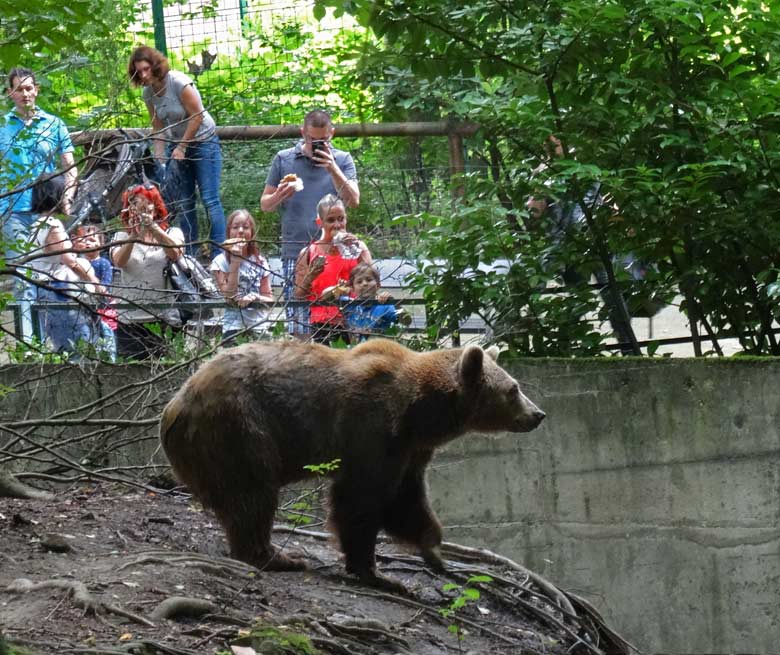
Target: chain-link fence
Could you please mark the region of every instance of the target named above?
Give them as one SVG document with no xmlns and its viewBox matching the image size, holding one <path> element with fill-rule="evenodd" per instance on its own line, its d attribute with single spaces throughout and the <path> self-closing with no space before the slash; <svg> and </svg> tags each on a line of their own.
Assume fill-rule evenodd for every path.
<svg viewBox="0 0 780 655">
<path fill-rule="evenodd" d="M 192 1 L 162 6 L 162 18 L 154 22 L 151 6 L 141 13 L 125 40 L 125 51 L 114 51 L 110 57 L 72 58 L 67 65 L 56 66 L 43 76 L 45 108 L 65 118 L 71 128 L 89 130 L 120 127 L 147 127 L 150 121 L 138 90 L 130 88 L 125 69 L 131 48 L 143 43 L 166 49 L 172 68 L 188 73 L 195 81 L 205 105 L 219 126 L 300 124 L 305 113 L 312 108 L 329 109 L 336 124 L 383 122 L 380 105 L 368 82 L 357 78 L 357 61 L 364 43 L 374 37 L 346 14 L 336 18 L 331 12 L 317 20 L 312 2 L 258 2 L 250 0 Z M 350 227 L 364 237 L 378 257 L 411 255 L 416 229 L 389 224 L 393 216 L 423 212 L 438 214 L 449 211 L 449 155 L 446 137 L 438 136 L 340 138 L 337 132 L 335 146 L 351 152 L 356 162 L 362 197 L 360 207 L 350 212 Z M 258 202 L 274 152 L 293 144 L 294 139 L 262 139 L 254 141 L 230 141 L 223 138 L 222 200 L 226 213 L 238 208 L 248 208 L 258 219 L 267 254 L 276 255 L 280 233 L 277 214 L 262 215 Z M 199 220 L 207 220 L 201 206 Z"/>
</svg>

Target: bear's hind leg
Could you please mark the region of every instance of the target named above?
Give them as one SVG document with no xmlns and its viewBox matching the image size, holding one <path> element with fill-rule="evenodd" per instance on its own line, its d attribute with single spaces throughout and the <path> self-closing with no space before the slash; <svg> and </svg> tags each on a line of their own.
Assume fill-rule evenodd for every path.
<svg viewBox="0 0 780 655">
<path fill-rule="evenodd" d="M 285 571 L 306 570 L 306 564 L 302 561 L 284 554 L 271 543 L 271 533 L 278 500 L 278 493 L 256 494 L 258 495 L 245 495 L 234 504 L 228 507 L 214 508 L 215 514 L 225 530 L 232 558 L 248 563 L 262 570 L 277 571 Z"/>
<path fill-rule="evenodd" d="M 442 537 L 441 525 L 430 506 L 427 496 L 425 480 L 425 469 L 429 456 L 413 463 L 408 469 L 398 489 L 395 497 L 383 512 L 383 528 L 391 536 L 418 548 L 421 556 L 432 569 L 442 571 L 446 568 L 440 552 Z"/>
</svg>

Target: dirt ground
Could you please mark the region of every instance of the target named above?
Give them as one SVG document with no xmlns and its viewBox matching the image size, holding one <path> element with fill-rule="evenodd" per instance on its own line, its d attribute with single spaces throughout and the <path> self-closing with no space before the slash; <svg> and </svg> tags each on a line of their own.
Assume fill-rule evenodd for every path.
<svg viewBox="0 0 780 655">
<path fill-rule="evenodd" d="M 187 497 L 89 485 L 61 493 L 53 501 L 0 499 L 0 629 L 8 641 L 35 653 L 150 654 L 219 653 L 387 653 L 509 653 L 626 652 L 618 640 L 577 604 L 578 619 L 566 615 L 525 572 L 476 560 L 466 554 L 445 552 L 451 570 L 445 577 L 427 571 L 421 559 L 405 554 L 392 544 L 381 545 L 380 566 L 385 573 L 403 581 L 409 594 L 391 594 L 362 586 L 345 573 L 336 548 L 322 535 L 276 531 L 275 543 L 303 555 L 312 570 L 293 573 L 261 572 L 228 558 L 222 531 L 212 516 L 191 504 Z M 479 598 L 470 590 L 465 605 L 445 619 L 438 610 L 450 606 L 464 588 L 480 589 Z M 489 574 L 494 580 L 483 585 L 466 581 L 476 574 Z M 448 583 L 459 585 L 450 591 L 441 589 Z M 299 641 L 299 635 L 307 635 L 312 642 Z"/>
</svg>

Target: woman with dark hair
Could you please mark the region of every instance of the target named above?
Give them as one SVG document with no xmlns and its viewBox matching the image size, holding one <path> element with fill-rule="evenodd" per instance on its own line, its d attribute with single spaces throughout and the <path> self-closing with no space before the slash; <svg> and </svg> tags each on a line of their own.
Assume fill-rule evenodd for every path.
<svg viewBox="0 0 780 655">
<path fill-rule="evenodd" d="M 180 328 L 179 310 L 147 307 L 151 303 L 171 303 L 171 292 L 165 289 L 164 270 L 168 261 L 181 257 L 184 240 L 181 229 L 167 226 L 168 213 L 159 191 L 153 184 L 146 184 L 129 187 L 123 195 L 123 209 L 120 215 L 124 229 L 115 234 L 110 252 L 115 267 L 121 271 L 121 280 L 114 283 L 115 296 L 122 302 L 133 303 L 134 308 L 118 310 L 117 353 L 121 358 L 142 359 L 166 354 L 165 340 L 161 336 L 167 327 Z M 158 329 L 149 329 L 148 324 L 156 324 Z"/>
<path fill-rule="evenodd" d="M 195 253 L 198 231 L 195 191 L 197 187 L 210 222 L 211 251 L 214 255 L 225 238 L 225 217 L 219 194 L 222 165 L 222 155 L 214 120 L 204 108 L 200 95 L 191 79 L 183 73 L 171 70 L 167 58 L 156 49 L 141 45 L 132 52 L 128 65 L 128 75 L 133 86 L 143 86 L 143 97 L 149 113 L 154 131 L 154 155 L 160 163 L 166 165 L 164 192 L 167 203 L 177 216 L 181 215 L 181 224 L 190 252 Z"/>
</svg>

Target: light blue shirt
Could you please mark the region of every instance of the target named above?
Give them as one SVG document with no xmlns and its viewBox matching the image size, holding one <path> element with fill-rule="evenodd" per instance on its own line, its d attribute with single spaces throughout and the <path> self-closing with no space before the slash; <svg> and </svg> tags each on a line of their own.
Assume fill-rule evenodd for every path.
<svg viewBox="0 0 780 655">
<path fill-rule="evenodd" d="M 74 150 L 67 128 L 59 118 L 37 108 L 28 126 L 16 112 L 12 110 L 0 118 L 0 193 L 6 193 L 16 188 L 26 186 L 42 174 L 55 171 L 60 162 L 61 156 Z M 11 212 L 30 212 L 32 205 L 32 188 L 0 198 L 0 216 Z"/>
</svg>

